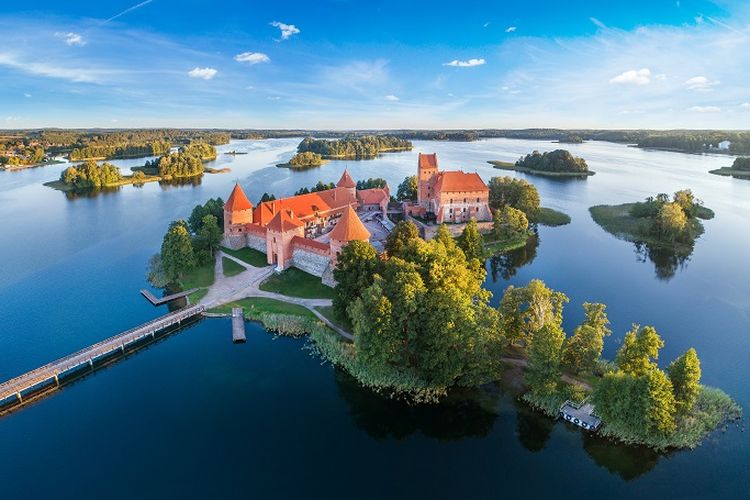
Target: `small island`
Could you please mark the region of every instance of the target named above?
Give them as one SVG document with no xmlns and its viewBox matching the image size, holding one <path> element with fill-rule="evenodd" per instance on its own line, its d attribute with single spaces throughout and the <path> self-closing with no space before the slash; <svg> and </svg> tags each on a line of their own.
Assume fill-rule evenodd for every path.
<svg viewBox="0 0 750 500">
<path fill-rule="evenodd" d="M 556 142 L 562 144 L 582 144 L 584 141 L 582 137 L 578 135 L 573 134 L 569 134 L 558 139 Z"/>
<path fill-rule="evenodd" d="M 413 147 L 410 141 L 391 135 L 370 135 L 358 137 L 346 137 L 334 140 L 306 138 L 298 145 L 298 153 L 310 152 L 318 154 L 324 159 L 348 159 L 355 160 L 376 158 L 380 153 L 391 152 L 410 151 Z"/>
<path fill-rule="evenodd" d="M 654 247 L 667 249 L 679 254 L 691 254 L 693 249 L 695 240 L 705 231 L 699 219 L 707 220 L 713 218 L 715 212 L 703 206 L 702 202 L 696 199 L 692 192 L 688 189 L 675 192 L 671 200 L 669 195 L 663 193 L 648 198 L 643 202 L 629 203 L 618 205 L 602 205 L 590 207 L 590 212 L 595 222 L 608 232 L 619 238 L 633 242 L 644 243 Z"/>
<path fill-rule="evenodd" d="M 277 167 L 284 168 L 289 168 L 295 170 L 302 170 L 319 167 L 330 160 L 324 160 L 320 154 L 308 151 L 302 152 L 296 154 L 286 163 L 277 164 Z"/>
<path fill-rule="evenodd" d="M 709 173 L 717 175 L 726 176 L 742 179 L 750 179 L 750 157 L 737 157 L 731 167 L 724 167 L 709 171 Z"/>
<path fill-rule="evenodd" d="M 542 153 L 535 151 L 521 158 L 514 163 L 493 160 L 487 161 L 497 169 L 512 170 L 533 175 L 557 177 L 587 177 L 595 174 L 595 172 L 589 170 L 586 161 L 582 158 L 574 156 L 566 150 L 559 149 L 551 152 L 546 152 Z"/>
</svg>

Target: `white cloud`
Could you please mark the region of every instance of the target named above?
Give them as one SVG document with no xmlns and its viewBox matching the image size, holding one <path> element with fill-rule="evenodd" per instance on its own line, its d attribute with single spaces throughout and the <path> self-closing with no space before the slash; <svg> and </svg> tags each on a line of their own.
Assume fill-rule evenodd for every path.
<svg viewBox="0 0 750 500">
<path fill-rule="evenodd" d="M 390 94 L 385 96 L 385 99 L 389 101 L 399 101 L 399 97 L 398 97 L 394 95 Z"/>
<path fill-rule="evenodd" d="M 510 26 L 504 31 L 507 33 L 511 33 L 516 31 L 517 29 L 517 27 L 515 26 Z"/>
<path fill-rule="evenodd" d="M 43 62 L 36 62 L 24 61 L 11 54 L 0 52 L 0 66 L 7 66 L 33 75 L 64 79 L 75 82 L 80 82 L 95 83 L 100 82 L 102 77 L 113 72 L 104 70 L 79 68 L 68 66 L 58 66 Z"/>
<path fill-rule="evenodd" d="M 746 110 L 750 110 L 750 102 L 745 102 L 740 105 L 741 108 Z"/>
<path fill-rule="evenodd" d="M 638 70 L 628 70 L 608 80 L 612 84 L 631 84 L 639 86 L 647 85 L 650 83 L 651 71 L 647 68 L 643 68 Z"/>
<path fill-rule="evenodd" d="M 267 97 L 268 100 L 272 100 L 277 101 L 275 100 L 279 100 L 282 98 L 279 96 L 267 96 Z"/>
<path fill-rule="evenodd" d="M 598 27 L 602 29 L 606 29 L 607 27 L 603 22 L 598 19 L 594 17 L 589 17 L 590 21 Z"/>
<path fill-rule="evenodd" d="M 371 61 L 354 61 L 332 66 L 323 66 L 317 78 L 316 84 L 322 85 L 324 88 L 329 89 L 345 87 L 357 89 L 367 86 L 386 85 L 389 79 L 388 61 L 383 59 L 379 59 Z"/>
<path fill-rule="evenodd" d="M 234 56 L 234 60 L 238 62 L 243 62 L 248 63 L 251 65 L 262 63 L 266 63 L 270 62 L 270 58 L 266 54 L 259 52 L 244 52 Z"/>
<path fill-rule="evenodd" d="M 282 23 L 282 22 L 275 21 L 271 23 L 271 25 L 280 29 L 281 35 L 281 40 L 287 40 L 292 36 L 301 32 L 295 25 Z"/>
<path fill-rule="evenodd" d="M 490 22 L 487 22 L 483 24 L 483 28 L 487 28 L 490 24 Z"/>
<path fill-rule="evenodd" d="M 717 113 L 721 111 L 721 108 L 714 106 L 693 106 L 687 109 L 690 111 L 700 113 Z"/>
<path fill-rule="evenodd" d="M 72 46 L 74 45 L 79 46 L 83 46 L 87 43 L 81 34 L 71 32 L 65 33 L 59 32 L 54 34 L 55 36 L 62 39 L 67 45 Z"/>
<path fill-rule="evenodd" d="M 453 60 L 449 62 L 443 64 L 444 66 L 461 67 L 471 67 L 478 66 L 486 64 L 485 58 L 473 58 L 465 61 L 457 60 Z"/>
<path fill-rule="evenodd" d="M 32 97 L 32 94 L 28 93 L 24 93 L 23 95 L 25 96 L 23 97 L 30 98 Z"/>
<path fill-rule="evenodd" d="M 215 77 L 218 72 L 216 69 L 207 67 L 205 68 L 196 67 L 187 74 L 192 78 L 198 78 L 206 80 L 209 80 Z"/>
<path fill-rule="evenodd" d="M 687 80 L 684 84 L 688 89 L 698 91 L 708 91 L 712 90 L 714 86 L 718 85 L 720 82 L 717 80 L 711 80 L 704 76 L 697 76 L 691 78 Z"/>
</svg>

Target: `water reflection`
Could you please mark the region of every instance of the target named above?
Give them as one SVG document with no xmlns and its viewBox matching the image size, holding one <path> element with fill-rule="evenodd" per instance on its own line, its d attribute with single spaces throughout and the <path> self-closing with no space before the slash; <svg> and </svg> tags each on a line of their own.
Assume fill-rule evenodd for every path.
<svg viewBox="0 0 750 500">
<path fill-rule="evenodd" d="M 146 183 L 134 183 L 115 187 L 78 189 L 64 192 L 66 199 L 70 200 L 94 198 L 103 195 L 108 195 L 117 193 L 124 188 L 143 188 Z M 161 191 L 167 191 L 176 188 L 187 186 L 196 187 L 201 185 L 202 181 L 202 176 L 193 177 L 158 181 Z"/>
<path fill-rule="evenodd" d="M 537 232 L 529 238 L 524 246 L 518 249 L 502 254 L 493 256 L 489 259 L 490 265 L 490 274 L 493 282 L 497 282 L 499 276 L 506 281 L 511 279 L 521 267 L 532 262 L 536 257 L 540 240 Z"/>
<path fill-rule="evenodd" d="M 545 416 L 533 409 L 527 404 L 514 397 L 514 406 L 516 411 L 517 425 L 516 431 L 520 444 L 527 450 L 535 453 L 543 450 L 546 446 L 555 424 L 554 420 Z"/>
<path fill-rule="evenodd" d="M 686 268 L 694 249 L 694 243 L 690 245 L 688 249 L 679 252 L 669 249 L 658 247 L 653 247 L 647 243 L 639 242 L 634 243 L 637 262 L 646 262 L 650 260 L 655 266 L 655 272 L 658 279 L 664 281 L 668 281 L 675 276 L 678 269 L 682 270 Z"/>
<path fill-rule="evenodd" d="M 629 481 L 637 478 L 654 468 L 663 454 L 645 447 L 621 444 L 581 431 L 582 436 L 583 448 L 596 464 L 605 468 L 610 472 L 618 475 L 624 480 Z"/>
</svg>

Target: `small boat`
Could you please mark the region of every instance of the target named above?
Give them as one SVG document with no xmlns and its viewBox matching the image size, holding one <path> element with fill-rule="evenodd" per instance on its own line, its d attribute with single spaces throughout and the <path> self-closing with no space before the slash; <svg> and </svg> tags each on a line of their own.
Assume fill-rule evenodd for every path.
<svg viewBox="0 0 750 500">
<path fill-rule="evenodd" d="M 248 152 L 245 152 L 233 150 L 234 151 L 229 151 L 224 153 L 224 154 L 231 155 L 241 155 L 248 154 Z"/>
</svg>

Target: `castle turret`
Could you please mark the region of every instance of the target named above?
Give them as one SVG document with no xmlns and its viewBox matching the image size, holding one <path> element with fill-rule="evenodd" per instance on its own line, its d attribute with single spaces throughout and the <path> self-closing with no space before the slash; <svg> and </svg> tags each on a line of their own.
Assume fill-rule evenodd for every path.
<svg viewBox="0 0 750 500">
<path fill-rule="evenodd" d="M 291 210 L 285 209 L 280 209 L 271 220 L 266 227 L 266 237 L 267 259 L 268 264 L 276 265 L 278 270 L 282 270 L 286 268 L 293 255 L 292 242 L 295 236 L 304 238 L 304 224 Z"/>
<path fill-rule="evenodd" d="M 330 233 L 331 261 L 335 265 L 338 256 L 342 248 L 351 241 L 357 240 L 360 241 L 369 241 L 370 233 L 361 221 L 351 206 L 347 206 L 338 222 L 334 228 Z"/>
<path fill-rule="evenodd" d="M 435 153 L 429 154 L 424 154 L 420 153 L 418 159 L 418 172 L 417 181 L 418 185 L 417 194 L 417 201 L 419 205 L 426 207 L 433 193 L 431 191 L 431 180 L 438 172 L 437 158 Z"/>
<path fill-rule="evenodd" d="M 357 192 L 356 187 L 356 183 L 349 174 L 347 169 L 345 169 L 340 179 L 337 183 L 336 186 L 340 188 L 347 188 L 351 194 L 353 198 L 356 198 L 356 194 Z"/>
<path fill-rule="evenodd" d="M 225 235 L 242 232 L 241 226 L 253 222 L 253 205 L 245 194 L 239 183 L 236 183 L 227 201 L 224 206 L 224 229 Z"/>
</svg>

